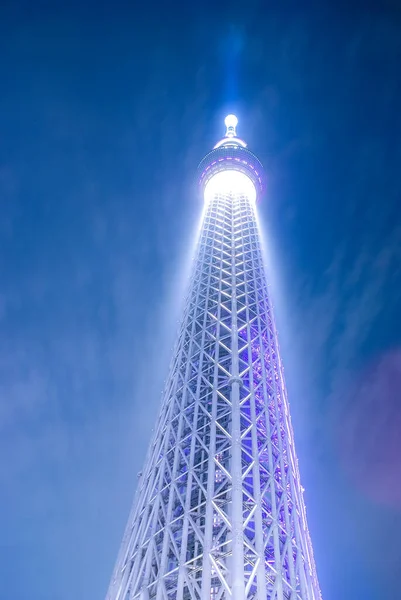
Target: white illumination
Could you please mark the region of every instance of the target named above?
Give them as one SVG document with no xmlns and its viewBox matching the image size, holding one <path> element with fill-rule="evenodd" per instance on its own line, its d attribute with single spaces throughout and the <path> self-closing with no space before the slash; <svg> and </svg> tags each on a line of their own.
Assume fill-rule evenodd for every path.
<svg viewBox="0 0 401 600">
<path fill-rule="evenodd" d="M 225 136 L 229 138 L 237 137 L 236 136 L 236 127 L 238 123 L 238 118 L 234 115 L 230 114 L 225 118 L 226 132 Z"/>
<path fill-rule="evenodd" d="M 233 194 L 238 196 L 242 195 L 248 197 L 252 202 L 256 201 L 256 189 L 251 179 L 245 174 L 236 170 L 225 170 L 217 173 L 209 180 L 205 187 L 204 194 L 205 202 L 217 195 L 229 195 Z"/>
<path fill-rule="evenodd" d="M 236 128 L 236 127 L 238 123 L 238 119 L 235 115 L 231 114 L 226 116 L 225 121 L 224 121 L 227 128 L 232 128 L 230 127 Z"/>
</svg>

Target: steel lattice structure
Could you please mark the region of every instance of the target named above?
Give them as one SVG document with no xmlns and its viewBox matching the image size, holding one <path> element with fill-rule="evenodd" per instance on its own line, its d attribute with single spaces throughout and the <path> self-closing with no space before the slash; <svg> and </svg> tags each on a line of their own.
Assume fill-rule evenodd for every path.
<svg viewBox="0 0 401 600">
<path fill-rule="evenodd" d="M 236 118 L 226 118 L 227 135 L 200 164 L 200 181 L 206 204 L 185 310 L 157 424 L 106 600 L 268 600 L 321 600 L 308 530 L 279 349 L 264 265 L 256 214 L 256 197 L 260 196 L 263 180 L 261 163 L 235 135 Z"/>
</svg>

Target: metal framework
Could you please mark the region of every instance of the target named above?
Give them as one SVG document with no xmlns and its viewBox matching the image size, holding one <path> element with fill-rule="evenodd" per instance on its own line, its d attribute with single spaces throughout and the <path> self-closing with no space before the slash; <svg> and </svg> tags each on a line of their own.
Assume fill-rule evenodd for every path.
<svg viewBox="0 0 401 600">
<path fill-rule="evenodd" d="M 221 185 L 208 197 L 184 314 L 158 420 L 107 596 L 107 600 L 314 600 L 321 599 L 308 530 L 281 361 L 264 266 L 254 200 L 239 186 L 237 190 Z M 228 125 L 225 139 L 201 162 L 201 184 L 204 189 L 216 174 L 233 170 L 241 172 L 251 181 L 259 196 L 263 178 L 259 162 L 236 137 Z"/>
</svg>

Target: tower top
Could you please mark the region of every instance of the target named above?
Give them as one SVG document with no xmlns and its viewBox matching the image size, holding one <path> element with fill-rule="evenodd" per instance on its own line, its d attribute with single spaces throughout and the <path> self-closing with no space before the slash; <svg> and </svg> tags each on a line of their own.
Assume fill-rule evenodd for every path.
<svg viewBox="0 0 401 600">
<path fill-rule="evenodd" d="M 241 139 L 237 137 L 236 130 L 238 119 L 234 114 L 228 114 L 224 121 L 226 128 L 225 136 L 217 142 L 212 151 L 207 154 L 201 162 L 198 168 L 200 189 L 201 189 L 202 195 L 210 179 L 219 172 L 230 172 L 230 181 L 234 182 L 236 176 L 231 177 L 232 172 L 236 171 L 240 172 L 248 177 L 252 183 L 256 191 L 256 196 L 260 199 L 264 190 L 264 173 L 262 165 L 257 157 L 247 149 L 247 144 Z"/>
<path fill-rule="evenodd" d="M 225 137 L 236 137 L 236 127 L 238 123 L 238 119 L 235 115 L 231 114 L 227 115 L 224 122 L 226 126 L 226 132 Z"/>
<path fill-rule="evenodd" d="M 237 137 L 236 129 L 238 122 L 237 116 L 233 114 L 230 114 L 225 117 L 224 121 L 226 128 L 225 136 L 217 142 L 214 148 L 218 148 L 222 146 L 241 146 L 246 149 L 247 144 L 241 139 Z"/>
</svg>

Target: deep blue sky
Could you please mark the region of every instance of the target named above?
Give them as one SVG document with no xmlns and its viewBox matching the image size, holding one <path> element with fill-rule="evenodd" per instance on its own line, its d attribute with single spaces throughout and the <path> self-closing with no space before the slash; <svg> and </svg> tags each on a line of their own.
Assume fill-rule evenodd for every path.
<svg viewBox="0 0 401 600">
<path fill-rule="evenodd" d="M 401 514 L 401 12 L 396 2 L 364 3 L 351 7 L 308 3 L 301 11 L 295 4 L 250 0 L 246 2 L 25 2 L 2 2 L 0 13 L 0 458 L 0 598 L 19 600 L 96 600 L 104 597 L 156 414 L 176 328 L 189 254 L 201 209 L 194 182 L 196 165 L 223 132 L 222 119 L 229 110 L 238 112 L 241 134 L 266 165 L 269 189 L 260 209 L 266 235 L 276 309 L 312 537 L 324 600 L 396 600 L 399 596 Z"/>
</svg>

